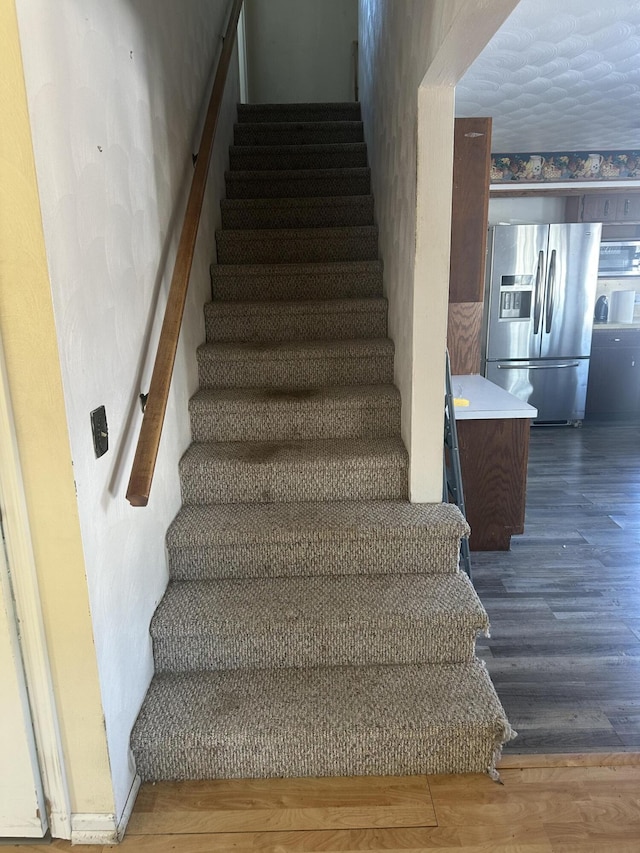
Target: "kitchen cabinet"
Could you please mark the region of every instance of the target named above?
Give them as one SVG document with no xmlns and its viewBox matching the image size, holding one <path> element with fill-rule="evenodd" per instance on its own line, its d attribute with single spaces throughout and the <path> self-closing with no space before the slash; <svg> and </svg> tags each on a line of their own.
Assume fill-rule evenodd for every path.
<svg viewBox="0 0 640 853">
<path fill-rule="evenodd" d="M 623 223 L 640 222 L 640 192 L 631 192 L 605 193 L 598 192 L 570 198 L 567 205 L 567 221 L 615 223 Z"/>
<path fill-rule="evenodd" d="M 593 332 L 586 405 L 586 418 L 632 418 L 640 415 L 640 328 L 627 329 L 595 327 Z"/>
<path fill-rule="evenodd" d="M 449 310 L 447 339 L 453 373 L 480 373 L 482 324 L 490 175 L 491 118 L 457 118 L 455 122 L 450 269 Z"/>
<path fill-rule="evenodd" d="M 468 401 L 468 406 L 456 406 L 455 412 L 467 519 L 471 528 L 470 547 L 472 551 L 509 550 L 511 535 L 524 533 L 526 485 L 529 439 L 531 419 L 537 417 L 536 409 L 483 377 L 476 375 L 452 376 L 453 394 Z"/>
</svg>

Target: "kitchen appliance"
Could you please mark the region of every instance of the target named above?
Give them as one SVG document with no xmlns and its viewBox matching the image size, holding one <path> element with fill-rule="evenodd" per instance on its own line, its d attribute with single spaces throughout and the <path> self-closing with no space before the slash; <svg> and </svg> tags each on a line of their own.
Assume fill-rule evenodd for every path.
<svg viewBox="0 0 640 853">
<path fill-rule="evenodd" d="M 608 299 L 606 295 L 602 295 L 597 299 L 594 314 L 594 321 L 600 323 L 606 323 L 608 319 L 609 307 Z"/>
<path fill-rule="evenodd" d="M 623 241 L 603 241 L 600 246 L 598 272 L 598 276 L 602 278 L 618 278 L 624 276 L 640 276 L 640 241 L 627 240 Z"/>
<path fill-rule="evenodd" d="M 597 280 L 601 223 L 495 226 L 490 229 L 487 277 L 484 374 L 488 379 L 538 409 L 537 423 L 576 423 L 584 418 L 591 338 Z"/>
</svg>

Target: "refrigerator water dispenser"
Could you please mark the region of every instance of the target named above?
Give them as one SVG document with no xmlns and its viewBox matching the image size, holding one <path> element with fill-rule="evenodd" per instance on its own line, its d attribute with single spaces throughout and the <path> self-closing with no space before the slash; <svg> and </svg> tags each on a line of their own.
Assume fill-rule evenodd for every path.
<svg viewBox="0 0 640 853">
<path fill-rule="evenodd" d="M 501 276 L 500 289 L 500 297 L 499 320 L 529 320 L 531 316 L 533 281 L 533 276 L 521 275 Z"/>
</svg>

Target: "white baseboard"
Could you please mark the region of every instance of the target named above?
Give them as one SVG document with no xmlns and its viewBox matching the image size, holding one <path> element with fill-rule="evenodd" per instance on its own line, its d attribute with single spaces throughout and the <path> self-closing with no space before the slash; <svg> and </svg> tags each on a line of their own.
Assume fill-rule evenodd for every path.
<svg viewBox="0 0 640 853">
<path fill-rule="evenodd" d="M 123 837 L 135 803 L 136 798 L 141 782 L 140 778 L 136 774 L 119 822 L 114 813 L 77 813 L 71 815 L 71 845 L 113 845 L 119 843 Z"/>
<path fill-rule="evenodd" d="M 118 843 L 118 829 L 115 814 L 101 813 L 76 813 L 71 815 L 71 845 L 110 845 Z"/>
</svg>

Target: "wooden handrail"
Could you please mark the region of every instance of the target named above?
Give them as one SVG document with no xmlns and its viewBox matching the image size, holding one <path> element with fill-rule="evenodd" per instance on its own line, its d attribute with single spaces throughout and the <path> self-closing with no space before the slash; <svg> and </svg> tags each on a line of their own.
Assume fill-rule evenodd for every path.
<svg viewBox="0 0 640 853">
<path fill-rule="evenodd" d="M 213 85 L 182 228 L 146 405 L 126 496 L 132 506 L 146 506 L 148 502 L 162 431 L 191 270 L 212 150 L 240 13 L 244 0 L 234 0 Z"/>
</svg>

